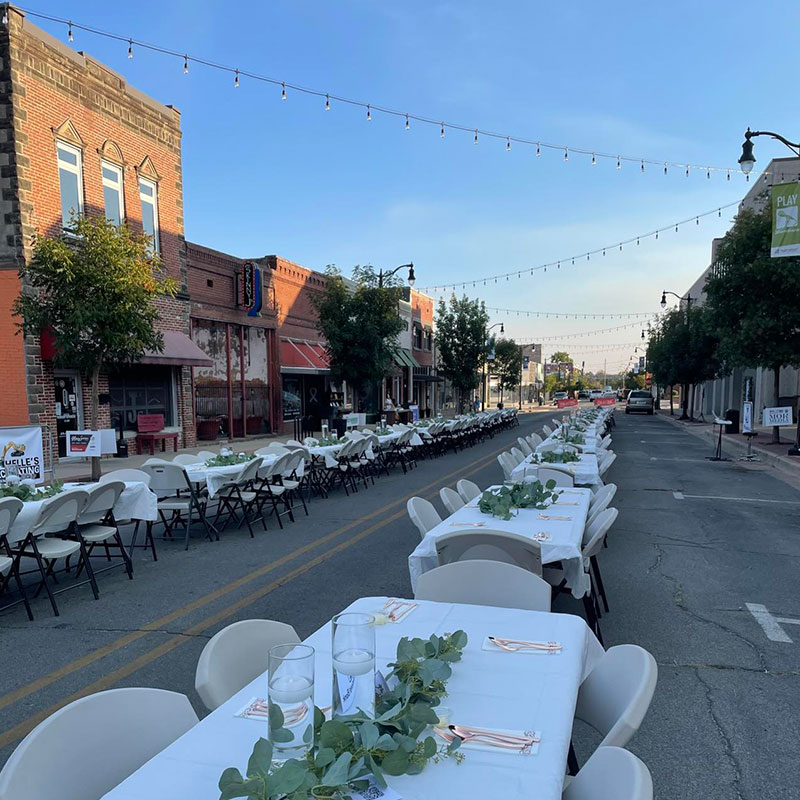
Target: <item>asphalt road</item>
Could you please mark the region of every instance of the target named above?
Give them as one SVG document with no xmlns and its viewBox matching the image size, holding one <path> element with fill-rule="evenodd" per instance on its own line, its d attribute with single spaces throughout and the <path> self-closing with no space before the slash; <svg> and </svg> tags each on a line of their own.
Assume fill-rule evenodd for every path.
<svg viewBox="0 0 800 800">
<path fill-rule="evenodd" d="M 800 619 L 800 599 L 797 595 L 798 540 L 795 521 L 800 508 L 800 492 L 763 467 L 706 461 L 710 446 L 660 417 L 618 415 L 612 447 L 619 457 L 606 477 L 620 486 L 614 504 L 621 512 L 600 561 L 612 611 L 601 619 L 606 645 L 631 642 L 651 650 L 659 663 L 659 683 L 648 717 L 629 747 L 650 765 L 659 798 L 702 798 L 706 800 L 799 798 L 800 627 L 774 618 Z M 100 601 L 86 587 L 60 595 L 61 618 L 53 618 L 43 600 L 36 601 L 37 620 L 30 624 L 20 608 L 0 614 L 0 761 L 4 762 L 18 740 L 39 720 L 78 695 L 117 686 L 156 686 L 186 693 L 202 716 L 203 710 L 193 688 L 195 664 L 204 644 L 217 630 L 238 619 L 261 617 L 288 621 L 305 637 L 359 595 L 410 596 L 407 557 L 419 539 L 405 512 L 406 499 L 415 494 L 431 497 L 463 476 L 485 486 L 501 478 L 495 454 L 510 447 L 517 435 L 539 429 L 553 413 L 524 414 L 521 428 L 505 432 L 475 448 L 428 462 L 406 475 L 398 471 L 348 499 L 340 492 L 311 504 L 309 516 L 281 531 L 274 525 L 251 540 L 245 531 L 227 532 L 218 544 L 196 539 L 188 552 L 160 541 L 158 563 L 137 552 L 134 582 L 118 570 L 100 576 Z M 575 743 L 581 760 L 599 740 L 593 732 L 576 722 Z M 553 610 L 579 614 L 582 604 L 562 595 Z M 771 641 L 746 604 L 765 606 L 768 615 L 760 617 L 776 641 Z"/>
</svg>

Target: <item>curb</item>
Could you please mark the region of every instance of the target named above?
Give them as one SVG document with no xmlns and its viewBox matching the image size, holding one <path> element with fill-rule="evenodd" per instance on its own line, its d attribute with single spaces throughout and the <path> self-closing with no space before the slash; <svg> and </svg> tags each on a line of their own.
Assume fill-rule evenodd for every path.
<svg viewBox="0 0 800 800">
<path fill-rule="evenodd" d="M 785 458 L 777 454 L 754 447 L 752 451 L 759 458 L 762 465 L 768 466 L 795 479 L 800 478 L 800 459 L 796 464 L 791 462 L 787 463 Z M 698 438 L 706 440 L 712 444 L 716 444 L 718 434 L 714 431 L 713 427 L 700 429 L 693 427 L 692 423 L 684 424 L 679 422 L 676 418 L 672 418 L 667 414 L 656 412 L 658 416 L 667 421 L 674 426 Z M 723 433 L 722 444 L 722 451 L 737 457 L 747 453 L 747 443 L 738 440 L 728 438 Z M 786 442 L 787 447 L 791 446 L 791 442 Z M 757 465 L 760 462 L 748 462 Z"/>
</svg>

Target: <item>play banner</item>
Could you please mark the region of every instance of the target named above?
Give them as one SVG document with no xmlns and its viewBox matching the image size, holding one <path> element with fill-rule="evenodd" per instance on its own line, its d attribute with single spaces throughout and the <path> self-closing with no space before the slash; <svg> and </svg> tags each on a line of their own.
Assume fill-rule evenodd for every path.
<svg viewBox="0 0 800 800">
<path fill-rule="evenodd" d="M 594 406 L 616 406 L 616 397 L 597 397 L 594 401 Z"/>
<path fill-rule="evenodd" d="M 798 217 L 798 196 L 800 192 L 800 182 L 776 184 L 772 186 L 772 228 L 771 257 L 783 257 L 800 255 L 800 221 Z"/>
<path fill-rule="evenodd" d="M 566 398 L 562 399 L 557 399 L 557 407 L 560 409 L 569 407 L 573 407 L 578 405 L 578 400 L 575 398 Z"/>
<path fill-rule="evenodd" d="M 28 426 L 24 427 L 10 427 L 0 428 L 0 444 L 2 448 L 2 462 L 0 466 L 0 479 L 5 480 L 8 475 L 15 475 L 22 479 L 30 479 L 40 483 L 44 481 L 44 465 L 42 431 L 39 426 Z"/>
</svg>

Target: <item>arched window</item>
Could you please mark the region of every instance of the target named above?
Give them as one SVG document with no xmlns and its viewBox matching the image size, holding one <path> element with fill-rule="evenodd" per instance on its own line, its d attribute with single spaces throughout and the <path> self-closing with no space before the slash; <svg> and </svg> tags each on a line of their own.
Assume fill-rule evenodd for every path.
<svg viewBox="0 0 800 800">
<path fill-rule="evenodd" d="M 105 215 L 111 221 L 118 225 L 124 221 L 125 215 L 124 192 L 124 160 L 120 149 L 116 143 L 107 138 L 99 151 L 101 158 L 101 178 L 103 190 Z"/>
<path fill-rule="evenodd" d="M 52 129 L 55 139 L 62 219 L 62 226 L 66 227 L 72 217 L 83 213 L 84 199 L 84 192 L 82 175 L 84 142 L 71 121 L 67 119 L 59 127 Z"/>
</svg>

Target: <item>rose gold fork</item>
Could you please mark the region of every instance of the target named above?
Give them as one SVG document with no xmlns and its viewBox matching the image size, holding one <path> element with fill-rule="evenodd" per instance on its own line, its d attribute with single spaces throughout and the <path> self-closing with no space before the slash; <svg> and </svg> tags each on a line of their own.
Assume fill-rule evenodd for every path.
<svg viewBox="0 0 800 800">
<path fill-rule="evenodd" d="M 504 749 L 508 749 L 521 752 L 531 746 L 527 743 L 504 743 L 499 741 L 477 740 L 488 746 Z M 433 732 L 448 743 L 453 742 L 457 737 L 463 741 L 475 740 L 477 738 L 472 736 L 467 739 L 457 736 L 448 730 L 440 728 L 434 728 Z"/>
<path fill-rule="evenodd" d="M 451 732 L 460 738 L 467 740 L 472 737 L 477 738 L 489 738 L 506 743 L 512 743 L 527 744 L 540 742 L 540 739 L 531 734 L 527 735 L 505 734 L 494 731 L 468 726 L 450 724 L 448 727 Z"/>
</svg>

